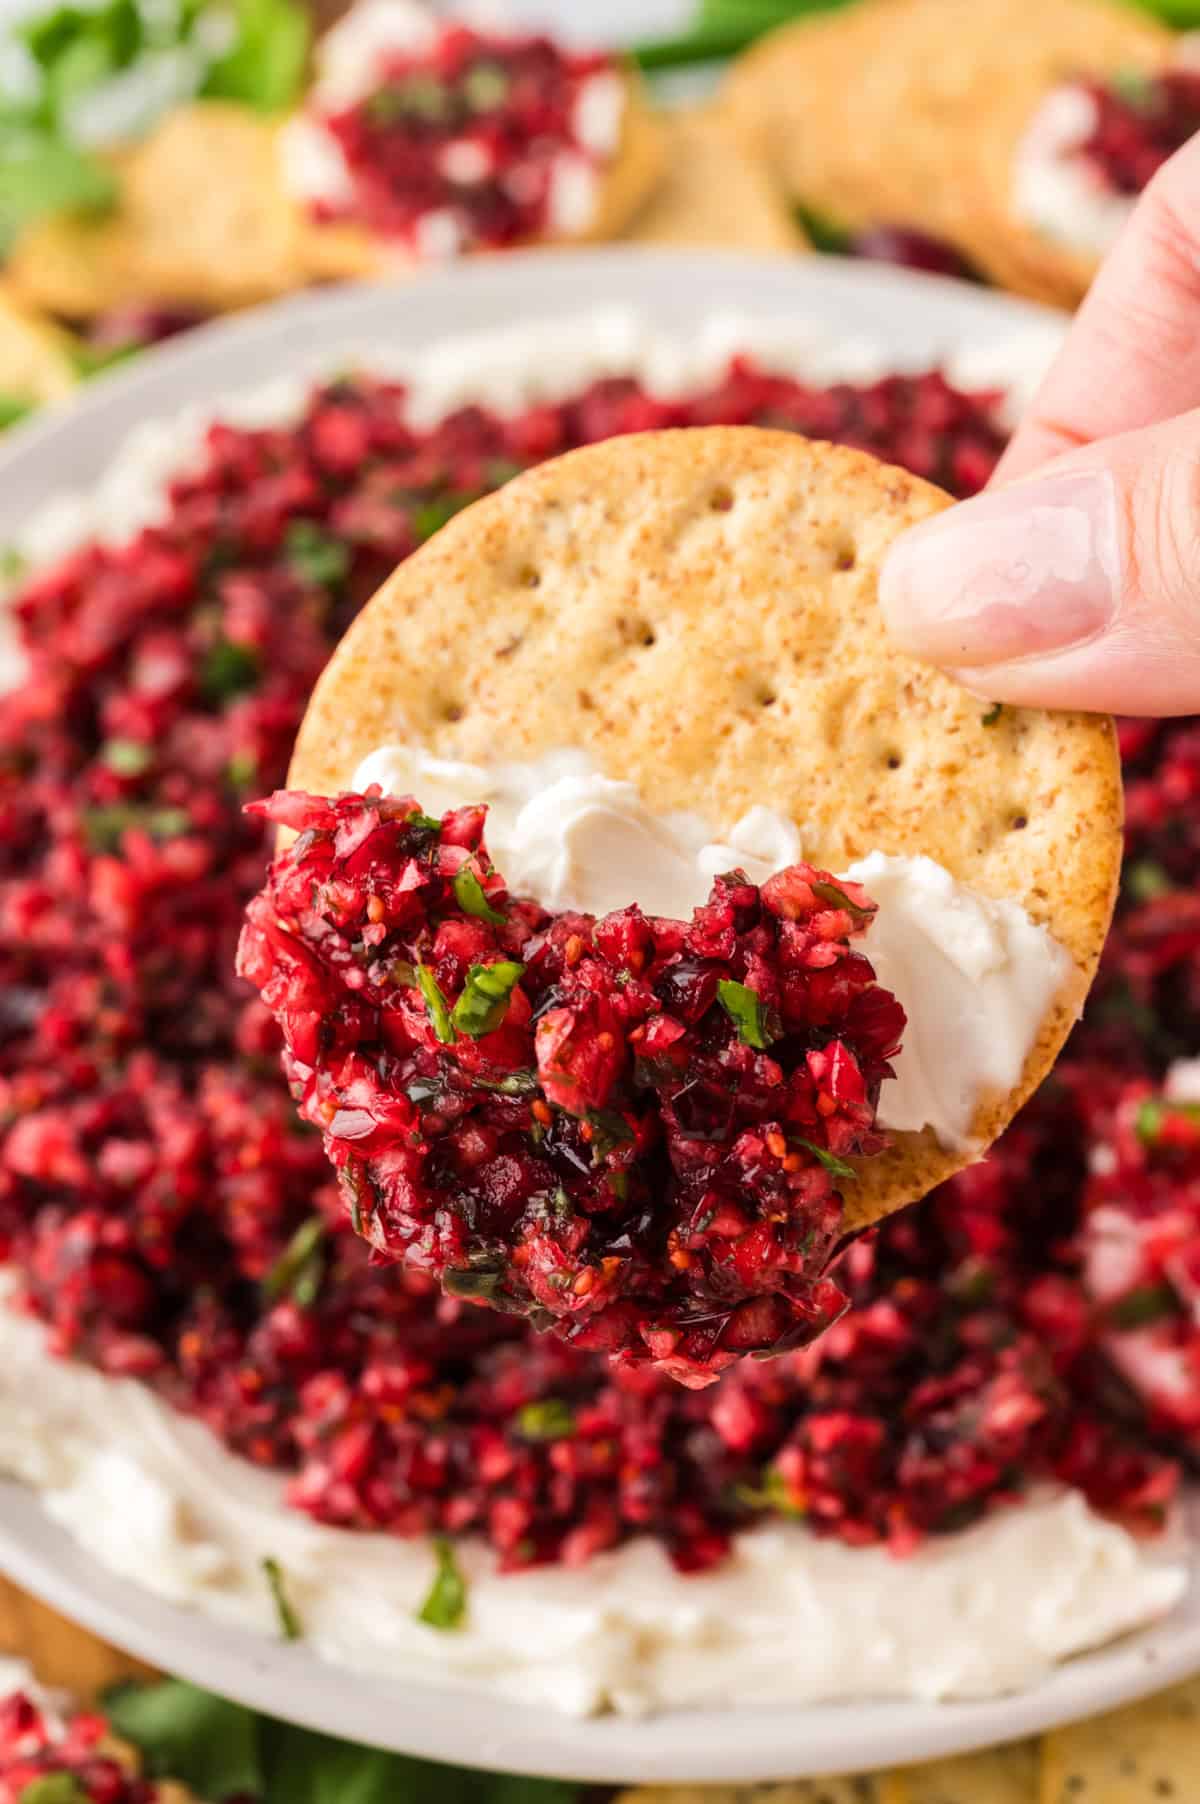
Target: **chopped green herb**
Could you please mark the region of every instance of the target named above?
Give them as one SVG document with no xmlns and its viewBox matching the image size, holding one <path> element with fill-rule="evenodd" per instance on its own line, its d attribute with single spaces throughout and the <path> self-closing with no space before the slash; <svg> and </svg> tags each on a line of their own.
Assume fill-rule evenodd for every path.
<svg viewBox="0 0 1200 1804">
<path fill-rule="evenodd" d="M 127 830 L 137 829 L 145 832 L 158 841 L 174 838 L 188 831 L 191 824 L 189 815 L 180 808 L 150 806 L 129 802 L 95 806 L 83 811 L 81 820 L 89 848 L 95 853 L 116 853 Z"/>
<path fill-rule="evenodd" d="M 1146 1098 L 1139 1106 L 1135 1119 L 1135 1133 L 1144 1144 L 1153 1145 L 1161 1138 L 1167 1122 L 1173 1117 L 1200 1125 L 1200 1104 L 1166 1099 Z"/>
<path fill-rule="evenodd" d="M 1124 886 L 1128 894 L 1138 903 L 1150 902 L 1172 893 L 1175 887 L 1167 873 L 1158 864 L 1144 859 L 1128 867 L 1124 874 Z"/>
<path fill-rule="evenodd" d="M 104 763 L 118 775 L 132 777 L 143 774 L 153 763 L 155 754 L 152 747 L 141 741 L 122 738 L 115 738 L 105 742 L 101 749 L 101 757 Z"/>
<path fill-rule="evenodd" d="M 461 1626 L 465 1617 L 467 1605 L 467 1591 L 465 1581 L 459 1568 L 452 1543 L 444 1537 L 435 1539 L 434 1550 L 437 1564 L 434 1578 L 424 1602 L 417 1614 L 417 1620 L 442 1631 L 452 1630 Z"/>
<path fill-rule="evenodd" d="M 468 106 L 476 113 L 495 109 L 503 103 L 509 93 L 510 83 L 508 75 L 504 69 L 493 63 L 481 62 L 476 64 L 467 72 L 462 84 L 462 92 Z"/>
<path fill-rule="evenodd" d="M 416 829 L 426 831 L 440 831 L 441 825 L 441 819 L 424 813 L 418 810 L 407 817 L 405 824 Z"/>
<path fill-rule="evenodd" d="M 1003 713 L 1003 704 L 996 701 L 987 712 L 980 717 L 982 726 L 989 728 L 998 723 Z"/>
<path fill-rule="evenodd" d="M 618 1111 L 606 1109 L 592 1109 L 587 1111 L 584 1118 L 592 1131 L 590 1142 L 593 1164 L 599 1164 L 619 1145 L 631 1143 L 636 1136 L 625 1119 Z"/>
<path fill-rule="evenodd" d="M 494 924 L 504 924 L 506 917 L 490 905 L 482 885 L 476 873 L 467 865 L 463 865 L 455 875 L 452 886 L 456 899 L 467 914 Z"/>
<path fill-rule="evenodd" d="M 349 548 L 312 520 L 301 519 L 293 522 L 288 528 L 284 543 L 285 555 L 295 575 L 303 582 L 320 587 L 331 587 L 345 580 L 350 566 Z"/>
<path fill-rule="evenodd" d="M 351 1225 L 355 1233 L 362 1235 L 364 1217 L 363 1192 L 369 1186 L 369 1181 L 360 1166 L 354 1161 L 350 1161 L 341 1170 L 341 1182 L 344 1190 L 349 1192 Z"/>
<path fill-rule="evenodd" d="M 829 906 L 849 913 L 857 924 L 861 924 L 872 920 L 875 910 L 866 908 L 857 903 L 839 886 L 831 882 L 818 881 L 811 885 L 814 894 Z"/>
<path fill-rule="evenodd" d="M 499 1293 L 503 1275 L 499 1268 L 483 1265 L 460 1268 L 448 1268 L 443 1272 L 442 1285 L 446 1294 L 466 1299 L 490 1301 Z"/>
<path fill-rule="evenodd" d="M 447 85 L 432 75 L 414 74 L 381 89 L 366 102 L 366 111 L 374 124 L 386 125 L 407 117 L 413 117 L 436 123 L 448 118 L 451 110 L 451 98 Z"/>
<path fill-rule="evenodd" d="M 828 215 L 802 204 L 793 209 L 802 229 L 816 251 L 834 255 L 844 254 L 849 250 L 852 240 L 852 232 Z"/>
<path fill-rule="evenodd" d="M 204 652 L 199 671 L 199 686 L 206 700 L 212 703 L 221 703 L 255 687 L 260 673 L 260 661 L 257 653 L 251 648 L 222 637 Z"/>
<path fill-rule="evenodd" d="M 750 987 L 731 979 L 723 979 L 718 984 L 718 1001 L 735 1026 L 740 1040 L 756 1049 L 765 1050 L 777 1036 L 769 1030 L 768 1012 L 757 993 Z"/>
<path fill-rule="evenodd" d="M 478 1088 L 504 1096 L 525 1098 L 536 1095 L 539 1088 L 538 1078 L 536 1071 L 523 1069 L 511 1072 L 498 1079 L 491 1079 L 475 1076 L 473 1081 Z"/>
<path fill-rule="evenodd" d="M 258 758 L 253 752 L 243 751 L 235 754 L 231 757 L 226 768 L 226 775 L 231 786 L 240 789 L 248 787 L 256 781 L 258 774 Z"/>
<path fill-rule="evenodd" d="M 411 523 L 414 536 L 418 543 L 424 543 L 445 525 L 454 516 L 476 498 L 472 493 L 460 493 L 429 500 L 416 507 L 413 513 Z"/>
<path fill-rule="evenodd" d="M 796 1144 L 808 1150 L 830 1174 L 842 1180 L 853 1180 L 857 1175 L 853 1168 L 828 1151 L 805 1139 L 797 1137 Z"/>
<path fill-rule="evenodd" d="M 288 1296 L 302 1309 L 311 1308 L 319 1294 L 325 1273 L 325 1262 L 323 1246 L 328 1227 L 323 1217 L 314 1215 L 304 1221 L 292 1236 L 283 1252 L 263 1280 L 263 1290 L 272 1303 Z"/>
<path fill-rule="evenodd" d="M 438 1041 L 443 1044 L 453 1044 L 456 1037 L 455 1028 L 448 1005 L 433 973 L 427 966 L 421 964 L 416 967 L 416 981 L 422 995 Z"/>
<path fill-rule="evenodd" d="M 1173 1288 L 1165 1282 L 1136 1288 L 1127 1293 L 1109 1308 L 1108 1318 L 1113 1327 L 1122 1330 L 1137 1329 L 1179 1313 L 1179 1303 Z"/>
<path fill-rule="evenodd" d="M 451 1016 L 452 1029 L 474 1038 L 480 1038 L 496 1030 L 502 1023 L 507 1013 L 511 995 L 524 972 L 524 965 L 515 961 L 502 960 L 489 965 L 473 965 L 469 970 L 464 988 L 454 1006 Z"/>
<path fill-rule="evenodd" d="M 1153 80 L 1148 72 L 1131 66 L 1127 66 L 1116 71 L 1110 78 L 1110 85 L 1118 96 L 1134 109 L 1143 110 L 1149 105 L 1153 91 Z"/>
<path fill-rule="evenodd" d="M 19 582 L 25 574 L 28 567 L 28 562 L 24 555 L 14 546 L 0 547 L 0 584 L 9 585 Z"/>
<path fill-rule="evenodd" d="M 88 1804 L 89 1795 L 75 1776 L 64 1772 L 37 1777 L 22 1788 L 17 1804 Z"/>
<path fill-rule="evenodd" d="M 573 1433 L 575 1426 L 574 1412 L 564 1400 L 551 1397 L 529 1402 L 517 1411 L 516 1420 L 517 1432 L 527 1440 L 540 1442 L 560 1440 Z"/>
<path fill-rule="evenodd" d="M 745 1483 L 737 1485 L 734 1492 L 736 1501 L 747 1507 L 757 1510 L 768 1509 L 789 1517 L 798 1518 L 806 1512 L 795 1503 L 785 1478 L 774 1465 L 768 1465 L 762 1471 L 758 1485 Z"/>
<path fill-rule="evenodd" d="M 275 1557 L 267 1556 L 261 1560 L 261 1567 L 268 1584 L 275 1606 L 281 1635 L 285 1640 L 295 1641 L 303 1638 L 303 1629 L 298 1616 L 286 1593 L 283 1570 Z"/>
<path fill-rule="evenodd" d="M 6 392 L 0 392 L 0 431 L 16 424 L 33 412 L 35 404 L 27 398 Z"/>
<path fill-rule="evenodd" d="M 237 101 L 266 113 L 284 112 L 296 99 L 302 87 L 308 58 L 311 24 L 309 9 L 293 0 L 236 0 L 233 9 L 238 31 L 233 45 L 210 67 L 202 91 L 206 97 Z"/>
</svg>

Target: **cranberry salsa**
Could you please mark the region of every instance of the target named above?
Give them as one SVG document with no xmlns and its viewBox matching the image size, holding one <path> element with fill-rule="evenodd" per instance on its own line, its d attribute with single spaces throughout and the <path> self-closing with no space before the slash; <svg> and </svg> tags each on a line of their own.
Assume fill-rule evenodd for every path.
<svg viewBox="0 0 1200 1804">
<path fill-rule="evenodd" d="M 860 886 L 796 864 L 756 887 L 738 870 L 720 879 L 689 922 L 646 916 L 636 904 L 598 919 L 511 897 L 486 853 L 484 807 L 464 807 L 432 820 L 412 798 L 384 798 L 377 788 L 331 801 L 283 791 L 254 811 L 299 833 L 250 907 L 238 967 L 261 992 L 284 1033 L 284 1065 L 304 1118 L 322 1130 L 355 1226 L 381 1254 L 436 1277 L 450 1295 L 482 1301 L 628 1364 L 648 1360 L 686 1384 L 702 1386 L 743 1355 L 801 1345 L 834 1321 L 847 1301 L 825 1272 L 839 1237 L 847 1156 L 881 1149 L 874 1108 L 904 1027 L 904 1012 L 851 943 L 876 912 Z"/>
<path fill-rule="evenodd" d="M 436 31 L 428 45 L 382 52 L 371 90 L 348 105 L 309 115 L 335 146 L 345 172 L 345 194 L 317 199 L 313 209 L 321 220 L 352 219 L 381 236 L 402 242 L 419 256 L 443 256 L 577 234 L 590 226 L 602 174 L 618 149 L 625 87 L 618 62 L 605 54 L 572 52 L 543 36 L 493 35 L 456 23 Z"/>
<path fill-rule="evenodd" d="M 1182 66 L 1151 75 L 1132 70 L 1109 82 L 1083 81 L 1078 84 L 1094 105 L 1094 124 L 1078 152 L 1111 191 L 1134 197 L 1144 189 L 1159 168 L 1200 129 L 1200 69 Z"/>
<path fill-rule="evenodd" d="M 35 1701 L 20 1691 L 0 1697 L 0 1804 L 154 1804 L 161 1794 L 158 1786 L 135 1776 L 126 1763 L 115 1756 L 106 1719 L 98 1713 L 78 1713 L 61 1726 Z"/>
<path fill-rule="evenodd" d="M 395 1533 L 485 1536 L 506 1567 L 581 1561 L 636 1534 L 656 1537 L 687 1572 L 718 1564 L 737 1530 L 771 1515 L 804 1520 L 815 1534 L 904 1551 L 970 1523 L 1037 1480 L 1060 1479 L 1127 1524 L 1157 1527 L 1198 1438 L 1193 1248 L 1200 1219 L 1200 1125 L 1194 1105 L 1163 1096 L 1167 1065 L 1200 1047 L 1200 726 L 1143 723 L 1125 728 L 1130 850 L 1125 891 L 1098 988 L 1064 1062 L 986 1160 L 852 1247 L 835 1271 L 850 1308 L 816 1343 L 763 1363 L 743 1360 L 706 1389 L 688 1389 L 645 1360 L 610 1360 L 563 1335 L 442 1291 L 434 1273 L 375 1261 L 348 1219 L 315 1128 L 299 1121 L 280 1067 L 281 1036 L 262 999 L 233 972 L 241 913 L 265 881 L 271 825 L 243 805 L 282 781 L 297 723 L 327 653 L 381 578 L 459 506 L 536 459 L 624 430 L 717 421 L 769 423 L 861 444 L 967 495 L 986 482 L 1004 441 L 997 396 L 959 393 L 936 374 L 814 389 L 738 358 L 713 387 L 667 402 L 621 379 L 504 418 L 474 406 L 418 430 L 399 387 L 365 377 L 326 384 L 288 428 L 211 427 L 200 463 L 174 480 L 162 520 L 114 548 L 93 542 L 23 581 L 15 604 L 28 678 L 0 701 L 0 1239 L 24 1310 L 46 1324 L 54 1351 L 145 1382 L 252 1462 L 288 1473 L 292 1504 L 321 1521 Z M 436 1157 L 492 1161 L 520 1122 L 514 1202 L 528 1218 L 534 1096 L 463 1083 L 487 1036 L 441 1043 L 407 982 L 398 1006 L 409 1040 L 396 1054 L 436 1082 L 403 1105 L 444 1119 L 427 1130 Z M 472 963 L 520 962 L 528 1010 L 560 978 L 593 966 L 604 992 L 633 949 L 606 923 L 586 924 L 584 957 L 569 965 L 567 937 L 504 897 L 502 925 L 439 893 L 440 935 L 431 975 L 452 1013 Z M 578 1117 L 549 1105 L 572 1220 L 603 1236 L 586 1208 L 629 1153 L 584 1140 Z M 720 1004 L 694 1017 L 687 984 L 672 1017 L 715 1058 L 758 1063 Z M 425 826 L 416 862 L 472 852 L 471 832 Z M 663 1077 L 623 1107 L 686 1116 Z M 704 1282 L 739 1244 L 738 1234 L 697 1249 Z M 368 840 L 412 831 L 358 805 Z M 1098 1271 L 1094 1244 L 1124 1235 L 1122 1264 Z M 513 1023 L 522 1044 L 518 1071 L 538 1068 L 536 1030 Z M 736 910 L 719 962 L 734 969 L 744 934 Z M 369 1211 L 381 1237 L 398 1227 L 383 1191 Z M 549 1262 L 575 1257 L 547 1210 Z M 346 1137 L 347 1158 L 383 1164 L 392 1156 Z M 692 1143 L 706 1185 L 710 1146 Z M 500 888 L 475 866 L 484 902 Z"/>
</svg>

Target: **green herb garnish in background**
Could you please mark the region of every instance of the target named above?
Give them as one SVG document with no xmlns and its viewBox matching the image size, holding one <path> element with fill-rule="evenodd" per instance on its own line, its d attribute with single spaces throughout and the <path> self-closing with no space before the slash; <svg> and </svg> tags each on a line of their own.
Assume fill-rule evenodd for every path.
<svg viewBox="0 0 1200 1804">
<path fill-rule="evenodd" d="M 289 1297 L 301 1309 L 311 1308 L 319 1295 L 325 1272 L 324 1242 L 327 1234 L 327 1224 L 321 1215 L 312 1215 L 298 1227 L 280 1256 L 264 1277 L 262 1284 L 266 1296 L 273 1303 Z"/>
<path fill-rule="evenodd" d="M 536 1442 L 548 1442 L 565 1438 L 574 1432 L 575 1422 L 574 1413 L 569 1404 L 560 1398 L 548 1397 L 527 1403 L 517 1411 L 515 1420 L 517 1431 L 523 1439 Z"/>
<path fill-rule="evenodd" d="M 34 411 L 34 403 L 26 398 L 0 391 L 0 430 L 6 429 L 20 422 Z"/>
<path fill-rule="evenodd" d="M 440 1630 L 447 1631 L 460 1627 L 465 1619 L 467 1604 L 467 1591 L 465 1581 L 458 1565 L 453 1545 L 447 1538 L 439 1537 L 434 1542 L 436 1570 L 430 1589 L 417 1615 L 419 1621 Z"/>
<path fill-rule="evenodd" d="M 99 0 L 94 6 L 62 5 L 0 27 L 0 67 L 13 73 L 0 79 L 0 255 L 23 227 L 40 217 L 61 212 L 100 216 L 118 200 L 118 184 L 102 153 L 110 144 L 143 136 L 171 106 L 193 98 L 226 98 L 266 112 L 282 111 L 296 99 L 304 77 L 310 30 L 306 8 L 296 0 Z"/>
<path fill-rule="evenodd" d="M 348 574 L 350 562 L 349 548 L 315 522 L 299 518 L 290 524 L 285 535 L 284 550 L 289 566 L 298 580 L 315 587 L 331 587 L 343 581 Z"/>
<path fill-rule="evenodd" d="M 61 1772 L 40 1777 L 23 1787 L 19 1795 L 18 1804 L 88 1804 L 89 1794 L 84 1791 L 80 1783 L 73 1775 Z"/>
<path fill-rule="evenodd" d="M 273 1600 L 282 1637 L 291 1642 L 303 1638 L 303 1630 L 298 1616 L 287 1594 L 285 1578 L 279 1560 L 267 1555 L 260 1563 Z"/>
<path fill-rule="evenodd" d="M 432 970 L 424 965 L 417 965 L 416 970 L 416 982 L 424 1000 L 437 1040 L 443 1044 L 453 1044 L 456 1036 L 449 1007 Z"/>
</svg>

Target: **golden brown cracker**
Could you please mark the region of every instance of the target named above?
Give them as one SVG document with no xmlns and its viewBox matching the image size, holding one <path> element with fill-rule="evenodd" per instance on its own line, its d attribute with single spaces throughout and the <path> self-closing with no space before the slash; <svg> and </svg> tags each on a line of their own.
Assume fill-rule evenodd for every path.
<svg viewBox="0 0 1200 1804">
<path fill-rule="evenodd" d="M 883 1778 L 880 1804 L 1038 1804 L 1039 1750 L 1035 1742 L 1024 1742 L 971 1754 L 947 1758 L 907 1768 Z"/>
<path fill-rule="evenodd" d="M 15 244 L 9 275 L 20 291 L 48 309 L 69 318 L 88 318 L 131 299 L 178 302 L 213 311 L 231 309 L 283 294 L 303 282 L 302 220 L 283 188 L 277 153 L 277 127 L 241 105 L 210 100 L 174 109 L 139 146 L 116 159 L 121 198 L 112 214 L 96 218 L 57 216 L 30 227 Z"/>
<path fill-rule="evenodd" d="M 803 249 L 807 241 L 786 198 L 757 149 L 750 144 L 725 110 L 711 106 L 682 109 L 663 118 L 666 147 L 665 170 L 660 182 L 623 232 L 625 241 L 666 245 L 731 248 L 754 252 L 785 254 Z"/>
<path fill-rule="evenodd" d="M 27 307 L 16 292 L 0 282 L 0 397 L 36 405 L 59 399 L 71 392 L 79 381 L 69 337 Z"/>
<path fill-rule="evenodd" d="M 761 141 L 793 197 L 848 228 L 883 223 L 913 226 L 943 238 L 1006 281 L 1022 282 L 1022 260 L 1000 267 L 996 250 L 997 208 L 979 172 L 997 135 L 1017 142 L 1009 120 L 1029 116 L 1021 95 L 1044 91 L 1047 69 L 1139 67 L 1169 55 L 1173 35 L 1158 22 L 1115 0 L 997 0 L 964 6 L 961 0 L 863 0 L 857 7 L 779 28 L 736 64 L 728 83 L 728 98 L 738 118 L 757 119 Z M 1062 283 L 1044 280 L 1038 298 L 1062 298 Z"/>
<path fill-rule="evenodd" d="M 345 636 L 315 692 L 300 731 L 290 781 L 298 788 L 327 793 L 346 787 L 368 751 L 406 736 L 441 756 L 529 758 L 567 744 L 584 748 L 609 775 L 633 781 L 656 809 L 696 811 L 724 830 L 758 802 L 792 815 L 810 861 L 837 872 L 868 851 L 929 855 L 985 895 L 1016 899 L 1071 952 L 1076 972 L 1044 1023 L 1015 1094 L 986 1098 L 973 1129 L 988 1144 L 1053 1063 L 1091 982 L 1111 912 L 1121 851 L 1121 790 L 1112 722 L 1099 717 L 1004 709 L 999 719 L 946 676 L 893 650 L 878 615 L 877 578 L 886 548 L 905 527 L 949 505 L 940 490 L 856 451 L 753 428 L 718 427 L 613 439 L 540 466 L 463 512 L 395 572 Z M 848 1223 L 855 1226 L 921 1195 L 967 1161 L 925 1132 L 901 1135 L 845 1189 Z"/>
<path fill-rule="evenodd" d="M 1189 1804 L 1200 1795 L 1200 1680 L 1194 1679 L 1140 1703 L 1050 1732 L 1044 1739 L 1039 1804 L 1179 1804 Z"/>
</svg>

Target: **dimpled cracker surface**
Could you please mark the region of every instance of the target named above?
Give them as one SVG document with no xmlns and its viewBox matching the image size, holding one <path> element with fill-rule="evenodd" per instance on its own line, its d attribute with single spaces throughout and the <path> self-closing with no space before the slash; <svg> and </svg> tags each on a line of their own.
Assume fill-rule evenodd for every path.
<svg viewBox="0 0 1200 1804">
<path fill-rule="evenodd" d="M 1036 1743 L 1028 1742 L 923 1764 L 899 1771 L 883 1779 L 880 1804 L 1038 1804 L 1039 1751 Z"/>
<path fill-rule="evenodd" d="M 1200 1798 L 1200 1680 L 1193 1680 L 1140 1703 L 1050 1732 L 1044 1739 L 1039 1804 L 1195 1804 Z"/>
<path fill-rule="evenodd" d="M 397 570 L 348 631 L 317 687 L 300 730 L 290 782 L 326 794 L 346 787 L 367 752 L 400 739 L 461 759 L 532 758 L 557 747 L 579 745 L 611 776 L 633 781 L 656 810 L 691 809 L 725 831 L 757 802 L 790 815 L 800 827 L 806 859 L 836 872 L 874 848 L 893 854 L 928 854 L 985 895 L 1015 898 L 1071 951 L 1076 972 L 1043 1024 L 1017 1094 L 985 1098 L 974 1125 L 980 1143 L 992 1140 L 1052 1062 L 1079 1008 L 1099 956 L 1120 868 L 1121 800 L 1114 732 L 1108 719 L 1005 709 L 991 726 L 986 703 L 892 649 L 878 616 L 877 573 L 886 548 L 903 528 L 949 504 L 941 491 L 861 453 L 755 428 L 716 427 L 612 439 L 535 468 L 463 512 Z M 966 1161 L 923 1134 L 903 1134 L 844 1188 L 848 1223 L 855 1226 L 919 1196 Z"/>
</svg>

